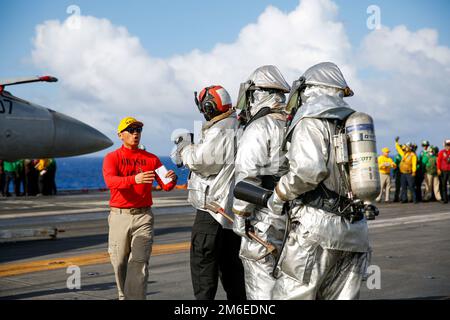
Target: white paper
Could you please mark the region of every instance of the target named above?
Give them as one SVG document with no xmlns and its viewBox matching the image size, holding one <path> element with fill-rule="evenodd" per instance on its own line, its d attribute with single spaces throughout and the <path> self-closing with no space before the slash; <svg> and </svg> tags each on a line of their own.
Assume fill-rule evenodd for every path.
<svg viewBox="0 0 450 320">
<path fill-rule="evenodd" d="M 155 171 L 160 179 L 163 183 L 163 184 L 167 184 L 171 182 L 172 180 L 171 178 L 167 178 L 165 177 L 168 171 L 165 167 L 164 165 L 155 170 Z"/>
</svg>

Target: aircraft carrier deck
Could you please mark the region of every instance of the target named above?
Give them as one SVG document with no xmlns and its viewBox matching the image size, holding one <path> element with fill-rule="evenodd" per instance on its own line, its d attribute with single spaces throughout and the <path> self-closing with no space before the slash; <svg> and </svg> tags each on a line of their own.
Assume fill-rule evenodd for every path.
<svg viewBox="0 0 450 320">
<path fill-rule="evenodd" d="M 0 300 L 33 299 L 86 300 L 98 299 L 105 300 L 117 299 L 113 270 L 107 252 L 107 238 L 108 192 L 91 192 L 44 197 L 0 198 Z M 380 216 L 374 221 L 369 221 L 370 238 L 373 251 L 371 264 L 379 267 L 381 272 L 380 287 L 369 289 L 368 282 L 362 285 L 361 299 L 450 299 L 450 205 L 433 202 L 416 204 L 379 204 Z M 158 300 L 194 299 L 190 276 L 189 261 L 189 239 L 195 211 L 186 203 L 186 190 L 176 190 L 172 192 L 154 192 L 155 238 L 150 265 L 147 299 Z M 79 266 L 81 271 L 81 289 L 71 289 L 67 288 L 68 267 L 74 265 Z M 225 299 L 224 292 L 220 285 L 216 299 Z M 53 231 L 59 229 L 55 238 Z"/>
</svg>

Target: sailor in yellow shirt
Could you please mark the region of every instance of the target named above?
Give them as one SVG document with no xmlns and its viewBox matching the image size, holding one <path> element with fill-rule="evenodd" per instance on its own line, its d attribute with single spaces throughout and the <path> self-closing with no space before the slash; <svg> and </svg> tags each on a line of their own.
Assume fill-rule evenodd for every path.
<svg viewBox="0 0 450 320">
<path fill-rule="evenodd" d="M 46 158 L 47 159 L 39 159 L 39 161 L 35 166 L 35 167 L 39 172 L 39 193 L 36 195 L 39 196 L 45 195 L 47 194 L 46 187 L 48 179 L 47 170 L 50 164 L 51 160 Z"/>
<path fill-rule="evenodd" d="M 414 204 L 418 202 L 417 201 L 416 196 L 414 188 L 414 183 L 417 165 L 417 157 L 415 153 L 411 149 L 408 144 L 401 147 L 398 142 L 399 138 L 397 136 L 396 141 L 396 148 L 397 152 L 401 155 L 402 159 L 399 165 L 399 170 L 401 174 L 401 199 L 403 204 L 408 202 L 407 192 L 407 188 L 411 192 Z"/>
<path fill-rule="evenodd" d="M 381 186 L 381 190 L 379 195 L 375 201 L 380 202 L 382 197 L 383 191 L 385 194 L 385 202 L 389 202 L 390 191 L 391 185 L 390 173 L 391 169 L 395 169 L 397 167 L 393 160 L 389 156 L 390 150 L 387 148 L 382 148 L 382 155 L 378 157 L 378 165 L 380 174 Z"/>
<path fill-rule="evenodd" d="M 39 161 L 36 165 L 35 168 L 40 172 L 46 170 L 50 163 L 50 159 L 39 159 Z M 46 172 L 42 173 L 45 174 L 45 173 Z"/>
</svg>

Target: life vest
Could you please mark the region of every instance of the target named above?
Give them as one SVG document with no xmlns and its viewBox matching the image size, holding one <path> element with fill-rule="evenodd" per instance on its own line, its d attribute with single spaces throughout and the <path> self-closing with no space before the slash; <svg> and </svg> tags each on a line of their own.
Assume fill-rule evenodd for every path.
<svg viewBox="0 0 450 320">
<path fill-rule="evenodd" d="M 436 157 L 434 156 L 429 156 L 426 166 L 426 173 L 431 175 L 435 175 L 437 171 L 436 161 L 437 161 Z"/>
<path fill-rule="evenodd" d="M 412 164 L 413 154 L 412 152 L 408 152 L 407 154 L 406 152 L 400 163 L 400 172 L 404 174 L 411 174 L 412 172 Z"/>
</svg>

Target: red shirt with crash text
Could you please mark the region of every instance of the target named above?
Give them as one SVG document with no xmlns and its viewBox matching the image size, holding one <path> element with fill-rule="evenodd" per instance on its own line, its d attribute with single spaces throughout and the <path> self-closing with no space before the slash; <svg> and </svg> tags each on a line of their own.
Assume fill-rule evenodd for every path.
<svg viewBox="0 0 450 320">
<path fill-rule="evenodd" d="M 139 149 L 129 149 L 123 146 L 105 156 L 103 164 L 103 174 L 105 182 L 111 193 L 110 206 L 118 208 L 137 208 L 148 207 L 152 205 L 152 184 L 137 184 L 134 177 L 141 172 L 152 171 L 162 166 L 160 159 L 156 156 L 146 151 Z M 155 172 L 155 179 L 164 191 L 170 191 L 175 187 L 176 181 L 172 181 L 164 185 Z"/>
</svg>

